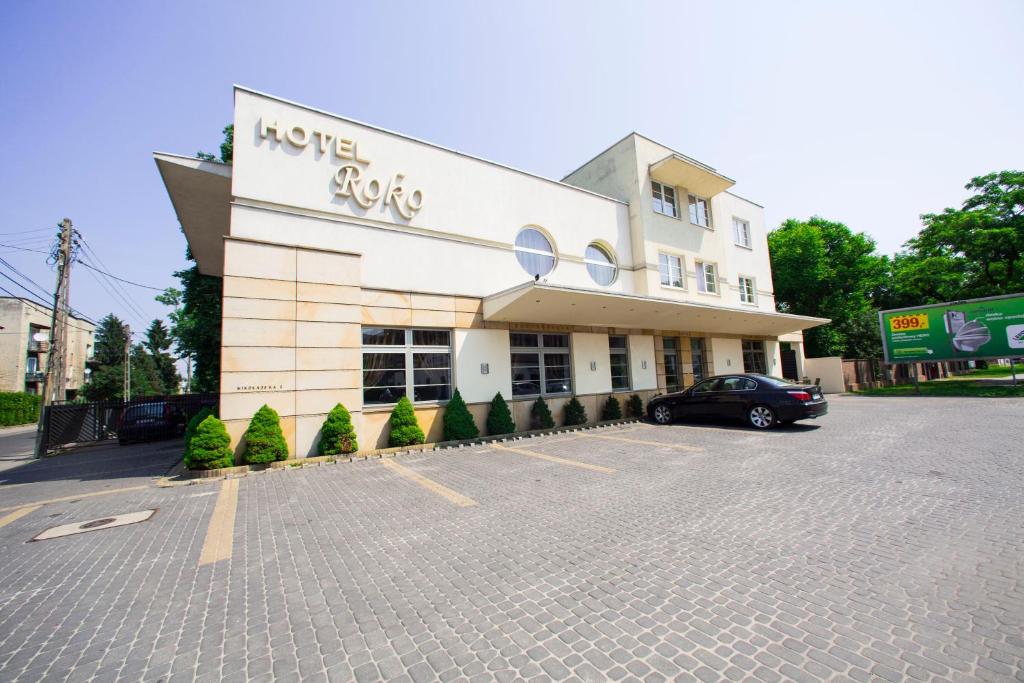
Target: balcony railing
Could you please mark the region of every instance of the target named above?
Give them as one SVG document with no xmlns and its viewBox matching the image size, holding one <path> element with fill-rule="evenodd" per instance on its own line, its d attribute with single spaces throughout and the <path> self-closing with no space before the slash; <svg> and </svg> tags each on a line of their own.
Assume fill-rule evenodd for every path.
<svg viewBox="0 0 1024 683">
<path fill-rule="evenodd" d="M 28 352 L 44 353 L 49 352 L 49 341 L 38 341 L 30 340 L 28 343 Z"/>
<path fill-rule="evenodd" d="M 43 381 L 45 373 L 41 371 L 36 371 L 28 370 L 25 374 L 26 382 L 39 382 Z"/>
</svg>

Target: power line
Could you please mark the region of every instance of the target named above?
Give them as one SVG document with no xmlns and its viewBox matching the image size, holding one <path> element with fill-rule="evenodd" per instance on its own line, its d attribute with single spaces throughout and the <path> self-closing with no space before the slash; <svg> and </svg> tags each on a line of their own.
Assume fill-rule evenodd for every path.
<svg viewBox="0 0 1024 683">
<path fill-rule="evenodd" d="M 41 228 L 37 229 L 25 230 L 20 231 L 6 232 L 0 232 L 0 235 L 20 235 L 39 232 L 52 232 L 55 228 Z"/>
<path fill-rule="evenodd" d="M 126 308 L 124 310 L 144 324 L 144 315 L 134 309 L 130 303 L 117 291 L 112 289 L 112 285 L 102 279 L 93 272 L 93 269 L 86 270 L 90 275 L 113 300 L 119 302 Z"/>
<path fill-rule="evenodd" d="M 15 249 L 21 251 L 25 251 L 43 254 L 49 256 L 52 252 L 38 250 L 38 249 L 25 248 L 11 244 L 0 243 L 0 247 Z"/>
<path fill-rule="evenodd" d="M 45 288 L 23 273 L 16 268 L 11 263 L 0 257 L 0 264 L 8 268 L 23 279 L 35 287 L 37 291 L 43 293 L 42 297 L 35 297 L 45 301 L 52 300 L 53 294 Z M 94 324 L 97 324 L 95 320 L 68 305 L 67 310 L 76 317 Z"/>
<path fill-rule="evenodd" d="M 52 309 L 48 306 L 44 308 L 35 302 L 12 292 L 1 285 L 0 286 L 0 291 L 1 291 L 7 294 L 12 298 L 19 300 L 26 304 L 33 307 L 40 312 L 48 315 L 51 313 Z M 68 325 L 83 332 L 93 333 L 96 331 L 74 325 L 69 322 Z"/>
<path fill-rule="evenodd" d="M 80 243 L 87 255 L 99 262 L 104 270 L 99 269 L 93 264 L 88 263 L 82 259 L 80 262 L 98 272 L 104 276 L 115 281 L 113 284 L 114 290 L 118 289 L 124 294 L 121 298 L 131 302 L 132 308 L 140 314 L 140 321 L 145 326 L 145 313 L 142 312 L 141 307 L 124 285 L 117 282 L 124 279 L 111 275 L 110 269 L 107 265 L 80 233 L 74 233 L 78 238 L 78 243 Z M 131 283 L 136 285 L 139 283 Z"/>
<path fill-rule="evenodd" d="M 162 292 L 166 291 L 165 288 L 154 287 L 134 282 L 114 275 L 108 272 L 102 270 L 84 261 L 78 261 L 84 266 L 120 282 L 130 284 L 142 288 Z"/>
</svg>

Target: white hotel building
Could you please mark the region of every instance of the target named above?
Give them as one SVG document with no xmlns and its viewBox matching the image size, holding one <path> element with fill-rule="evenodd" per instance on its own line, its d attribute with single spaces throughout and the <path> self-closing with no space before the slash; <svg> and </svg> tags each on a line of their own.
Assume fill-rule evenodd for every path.
<svg viewBox="0 0 1024 683">
<path fill-rule="evenodd" d="M 608 394 L 645 397 L 690 385 L 702 375 L 747 371 L 802 375 L 802 330 L 828 321 L 776 312 L 762 207 L 729 191 L 735 182 L 713 168 L 631 132 L 559 182 L 240 87 L 235 89 L 233 166 L 158 152 L 156 162 L 201 272 L 223 278 L 221 412 L 236 445 L 254 412 L 265 403 L 278 410 L 291 450 L 299 456 L 315 454 L 318 431 L 328 410 L 341 401 L 352 413 L 362 448 L 386 446 L 389 411 L 400 395 L 410 396 L 429 440 L 440 440 L 443 405 L 457 386 L 482 428 L 490 401 L 498 391 L 509 400 L 519 429 L 530 428 L 529 407 L 538 394 L 546 397 L 557 420 L 568 397 L 577 395 L 595 421 Z"/>
</svg>

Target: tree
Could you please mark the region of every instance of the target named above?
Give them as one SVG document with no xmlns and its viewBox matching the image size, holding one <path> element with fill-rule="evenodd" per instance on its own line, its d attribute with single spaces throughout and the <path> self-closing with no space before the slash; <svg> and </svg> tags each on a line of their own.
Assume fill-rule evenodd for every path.
<svg viewBox="0 0 1024 683">
<path fill-rule="evenodd" d="M 224 139 L 220 146 L 219 160 L 223 163 L 230 165 L 233 161 L 233 124 L 228 124 L 223 130 Z M 199 151 L 196 155 L 197 158 L 208 161 L 216 161 L 219 159 L 214 155 L 207 152 Z"/>
<path fill-rule="evenodd" d="M 143 343 L 152 358 L 161 382 L 163 394 L 178 394 L 180 387 L 180 377 L 175 366 L 173 357 L 167 351 L 171 348 L 172 340 L 169 330 L 161 320 L 155 318 L 146 331 L 146 341 Z"/>
<path fill-rule="evenodd" d="M 215 469 L 233 466 L 234 462 L 230 444 L 230 437 L 223 423 L 217 417 L 210 415 L 200 423 L 190 443 L 190 449 L 185 458 L 185 465 L 190 469 Z"/>
<path fill-rule="evenodd" d="M 91 401 L 112 400 L 123 398 L 125 349 L 128 342 L 127 330 L 124 322 L 111 313 L 101 319 L 94 335 L 94 354 L 91 362 L 92 368 L 89 378 L 83 389 L 86 398 Z"/>
<path fill-rule="evenodd" d="M 175 351 L 194 367 L 191 391 L 215 393 L 219 391 L 222 293 L 222 278 L 200 274 L 197 264 L 173 274 L 181 281 L 182 289 L 170 288 L 156 298 L 159 302 L 178 307 L 168 316 L 172 322 L 170 331 L 175 340 Z M 193 260 L 191 250 L 186 249 L 186 258 Z"/>
<path fill-rule="evenodd" d="M 321 438 L 318 445 L 318 452 L 321 456 L 353 453 L 358 450 L 357 437 L 351 419 L 350 413 L 340 402 L 329 413 L 321 429 Z"/>
<path fill-rule="evenodd" d="M 588 421 L 585 409 L 576 396 L 572 396 L 570 400 L 565 406 L 564 410 L 565 416 L 564 424 L 568 426 L 585 425 Z"/>
<path fill-rule="evenodd" d="M 622 411 L 621 404 L 615 396 L 609 396 L 603 407 L 601 419 L 605 421 L 619 420 L 622 419 Z"/>
<path fill-rule="evenodd" d="M 278 412 L 264 404 L 254 415 L 245 433 L 245 443 L 244 460 L 250 464 L 263 464 L 288 459 L 288 447 L 281 428 Z"/>
<path fill-rule="evenodd" d="M 449 441 L 472 439 L 479 437 L 479 431 L 469 410 L 458 389 L 455 390 L 445 410 L 443 418 L 444 438 Z"/>
<path fill-rule="evenodd" d="M 839 355 L 849 357 L 877 357 L 881 350 L 875 310 L 891 295 L 891 260 L 875 251 L 875 241 L 864 233 L 855 233 L 843 224 L 817 217 L 804 221 L 789 219 L 768 235 L 776 304 L 781 312 L 830 318 L 832 323 L 804 331 L 805 351 L 808 357 Z"/>
<path fill-rule="evenodd" d="M 389 447 L 398 447 L 424 443 L 425 436 L 418 423 L 412 404 L 406 396 L 402 396 L 397 403 L 390 417 Z"/>
<path fill-rule="evenodd" d="M 488 434 L 493 436 L 515 432 L 515 424 L 512 418 L 511 412 L 506 401 L 499 391 L 495 396 L 491 403 L 486 423 Z"/>
<path fill-rule="evenodd" d="M 159 396 L 166 393 L 162 379 L 153 358 L 147 351 L 143 344 L 139 343 L 131 347 L 131 378 L 130 391 L 131 398 L 150 396 Z"/>
<path fill-rule="evenodd" d="M 554 419 L 550 409 L 542 395 L 538 397 L 531 407 L 531 429 L 549 429 L 555 427 Z"/>
<path fill-rule="evenodd" d="M 895 305 L 902 306 L 1024 292 L 1024 171 L 1009 170 L 975 177 L 964 187 L 974 192 L 959 209 L 947 208 L 942 213 L 921 215 L 924 226 L 917 236 L 906 243 L 904 251 L 897 257 L 895 272 L 896 290 Z"/>
<path fill-rule="evenodd" d="M 191 442 L 197 432 L 199 425 L 208 417 L 214 414 L 212 408 L 204 406 L 191 418 L 187 424 L 184 434 L 184 451 L 186 463 L 188 462 L 190 448 Z"/>
</svg>

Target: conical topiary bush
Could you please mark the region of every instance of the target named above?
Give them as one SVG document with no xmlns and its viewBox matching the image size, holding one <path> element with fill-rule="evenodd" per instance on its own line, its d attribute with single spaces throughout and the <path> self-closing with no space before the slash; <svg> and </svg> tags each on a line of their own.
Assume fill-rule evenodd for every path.
<svg viewBox="0 0 1024 683">
<path fill-rule="evenodd" d="M 539 396 L 532 405 L 531 410 L 531 429 L 549 429 L 555 426 L 554 419 L 549 407 L 543 397 Z"/>
<path fill-rule="evenodd" d="M 455 390 L 447 406 L 443 417 L 444 439 L 449 441 L 473 439 L 479 436 L 479 431 L 467 406 L 458 389 Z"/>
<path fill-rule="evenodd" d="M 632 394 L 628 400 L 627 404 L 629 411 L 631 417 L 638 418 L 642 418 L 644 415 L 643 401 L 638 394 Z"/>
<path fill-rule="evenodd" d="M 199 426 L 206 418 L 213 414 L 213 411 L 208 407 L 203 406 L 189 421 L 184 432 L 184 453 L 187 465 L 188 454 L 191 442 Z"/>
<path fill-rule="evenodd" d="M 622 418 L 622 411 L 621 406 L 618 400 L 615 396 L 609 396 L 602 409 L 602 413 L 601 417 L 602 421 L 607 421 L 618 420 Z"/>
<path fill-rule="evenodd" d="M 281 428 L 278 412 L 264 404 L 254 415 L 245 434 L 245 461 L 250 464 L 265 464 L 275 461 L 288 459 L 288 447 Z"/>
<path fill-rule="evenodd" d="M 389 445 L 393 447 L 397 447 L 424 443 L 425 439 L 424 433 L 418 424 L 412 404 L 407 397 L 403 396 L 396 405 L 391 414 L 390 420 Z"/>
<path fill-rule="evenodd" d="M 487 430 L 489 435 L 498 435 L 511 433 L 515 431 L 515 425 L 508 405 L 499 391 L 492 400 L 487 420 Z"/>
<path fill-rule="evenodd" d="M 586 425 L 587 419 L 585 408 L 574 395 L 565 406 L 565 419 L 564 424 L 567 426 Z"/>
<path fill-rule="evenodd" d="M 352 453 L 358 451 L 358 445 L 356 433 L 352 424 L 350 412 L 339 402 L 329 413 L 321 429 L 321 438 L 317 448 L 320 456 Z"/>
<path fill-rule="evenodd" d="M 185 457 L 185 465 L 190 469 L 216 469 L 234 466 L 233 455 L 230 445 L 231 440 L 223 423 L 213 415 L 208 415 L 197 427 L 190 443 L 190 447 Z"/>
</svg>

